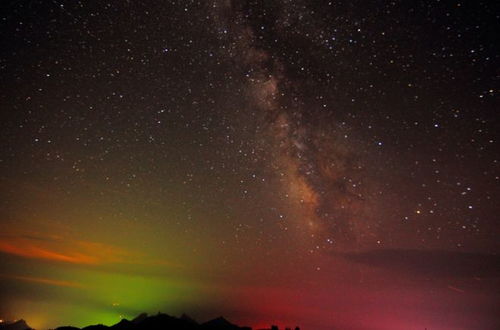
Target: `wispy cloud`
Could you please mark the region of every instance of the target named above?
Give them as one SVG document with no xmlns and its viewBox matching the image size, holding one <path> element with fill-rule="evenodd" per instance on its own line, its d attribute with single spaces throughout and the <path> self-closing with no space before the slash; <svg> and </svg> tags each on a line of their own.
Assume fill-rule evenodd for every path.
<svg viewBox="0 0 500 330">
<path fill-rule="evenodd" d="M 27 243 L 25 239 L 19 239 L 9 242 L 0 242 L 0 252 L 28 258 L 41 259 L 79 264 L 94 264 L 98 263 L 98 259 L 93 256 L 73 252 L 65 253 L 56 252 L 52 250 L 38 246 L 30 242 Z"/>
<path fill-rule="evenodd" d="M 80 240 L 69 237 L 67 238 L 52 234 L 45 234 L 38 232 L 26 232 L 12 231 L 14 232 L 0 234 L 0 253 L 31 259 L 36 259 L 49 262 L 56 262 L 80 265 L 105 266 L 114 267 L 118 264 L 125 265 L 135 265 L 174 268 L 182 268 L 182 265 L 166 260 L 160 259 L 142 254 L 142 253 L 110 244 L 86 240 Z"/>
<path fill-rule="evenodd" d="M 14 255 L 26 258 L 39 259 L 50 261 L 78 264 L 94 265 L 116 263 L 125 263 L 139 256 L 136 253 L 108 244 L 82 240 L 66 239 L 58 237 L 34 235 L 28 234 L 10 235 L 2 235 L 2 239 L 0 242 L 0 252 L 7 254 Z"/>
<path fill-rule="evenodd" d="M 24 276 L 1 274 L 0 275 L 1 278 L 12 279 L 21 281 L 26 282 L 38 283 L 43 284 L 55 286 L 66 287 L 70 287 L 77 288 L 84 287 L 80 283 L 71 281 L 59 280 L 38 277 Z"/>
</svg>

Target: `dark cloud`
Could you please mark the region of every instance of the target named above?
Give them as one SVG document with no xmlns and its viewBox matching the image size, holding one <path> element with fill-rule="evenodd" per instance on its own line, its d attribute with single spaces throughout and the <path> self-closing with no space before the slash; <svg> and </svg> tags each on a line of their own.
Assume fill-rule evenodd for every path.
<svg viewBox="0 0 500 330">
<path fill-rule="evenodd" d="M 493 254 L 476 253 L 468 252 L 457 252 L 434 250 L 400 250 L 392 249 L 390 250 L 375 250 L 357 253 L 347 253 L 343 255 L 347 259 L 355 262 L 375 267 L 389 269 L 404 273 L 416 275 L 436 277 L 496 277 L 500 276 L 500 256 Z"/>
</svg>

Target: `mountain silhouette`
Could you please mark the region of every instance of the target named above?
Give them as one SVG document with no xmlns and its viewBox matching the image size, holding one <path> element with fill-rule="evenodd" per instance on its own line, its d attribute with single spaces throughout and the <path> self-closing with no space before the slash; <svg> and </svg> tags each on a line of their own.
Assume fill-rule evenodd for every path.
<svg viewBox="0 0 500 330">
<path fill-rule="evenodd" d="M 252 328 L 246 327 L 240 327 L 233 324 L 228 321 L 224 318 L 223 317 L 219 317 L 217 318 L 202 324 L 201 326 L 203 329 L 210 330 L 216 330 L 220 329 L 229 330 L 240 330 L 242 329 L 249 330 Z"/>
<path fill-rule="evenodd" d="M 99 325 L 93 325 L 82 328 L 82 330 L 104 330 L 110 328 L 106 326 L 101 324 L 97 324 Z"/>
<path fill-rule="evenodd" d="M 100 324 L 87 326 L 82 329 L 70 326 L 57 327 L 56 330 L 251 330 L 251 327 L 241 327 L 230 322 L 221 316 L 217 318 L 201 324 L 185 314 L 178 318 L 163 313 L 159 313 L 155 315 L 149 316 L 143 313 L 132 320 L 123 319 L 115 325 L 107 326 Z M 0 328 L 0 330 L 25 330 L 30 328 L 28 327 L 24 328 L 6 329 Z"/>
<path fill-rule="evenodd" d="M 0 330 L 22 330 L 33 329 L 22 319 L 16 321 L 15 322 L 9 323 L 8 322 L 0 323 Z"/>
<path fill-rule="evenodd" d="M 60 326 L 54 330 L 252 330 L 252 327 L 244 327 L 236 325 L 230 322 L 222 316 L 203 323 L 199 323 L 184 313 L 179 317 L 174 317 L 163 313 L 159 313 L 155 315 L 149 316 L 144 313 L 131 320 L 123 319 L 114 325 L 110 326 L 99 324 L 86 326 L 82 328 L 71 326 Z M 33 330 L 23 319 L 12 322 L 6 322 L 0 323 L 0 330 Z M 277 326 L 273 326 L 269 329 L 275 330 L 279 330 Z"/>
<path fill-rule="evenodd" d="M 131 329 L 135 326 L 134 325 L 133 321 L 130 321 L 126 319 L 122 319 L 120 322 L 110 327 L 112 329 L 119 329 L 126 330 Z M 60 330 L 62 329 L 57 328 Z"/>
</svg>

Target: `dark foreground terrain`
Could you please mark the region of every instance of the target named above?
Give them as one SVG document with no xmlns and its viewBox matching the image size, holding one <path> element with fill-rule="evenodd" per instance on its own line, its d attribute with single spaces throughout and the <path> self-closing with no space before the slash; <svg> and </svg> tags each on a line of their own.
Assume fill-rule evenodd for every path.
<svg viewBox="0 0 500 330">
<path fill-rule="evenodd" d="M 186 315 L 179 317 L 170 316 L 159 312 L 157 315 L 149 316 L 146 314 L 141 314 L 131 321 L 123 319 L 118 323 L 111 326 L 107 326 L 100 324 L 87 326 L 83 328 L 79 328 L 70 326 L 64 326 L 56 328 L 55 330 L 252 330 L 252 327 L 242 327 L 231 323 L 222 317 L 217 318 L 201 324 Z M 28 330 L 32 328 L 22 319 L 12 323 L 4 323 L 0 324 L 0 330 Z M 272 326 L 267 329 L 258 329 L 261 330 L 279 330 L 278 326 Z M 294 330 L 300 330 L 297 326 Z"/>
</svg>

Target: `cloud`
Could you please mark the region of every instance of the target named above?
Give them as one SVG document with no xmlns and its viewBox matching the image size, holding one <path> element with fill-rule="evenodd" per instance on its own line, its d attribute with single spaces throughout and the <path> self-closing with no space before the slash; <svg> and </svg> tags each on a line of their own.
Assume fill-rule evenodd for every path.
<svg viewBox="0 0 500 330">
<path fill-rule="evenodd" d="M 126 267 L 131 265 L 161 267 L 170 269 L 168 270 L 183 268 L 181 264 L 145 255 L 137 251 L 122 248 L 108 243 L 85 240 L 79 240 L 68 236 L 65 238 L 51 233 L 45 234 L 38 232 L 14 232 L 0 234 L 0 254 L 15 256 L 24 258 L 35 259 L 48 262 L 58 262 L 76 265 L 93 266 L 98 266 L 105 270 L 108 267 L 115 267 L 119 265 Z"/>
<path fill-rule="evenodd" d="M 388 250 L 375 250 L 357 253 L 348 253 L 342 254 L 346 259 L 373 267 L 389 269 L 403 273 L 415 275 L 435 277 L 500 277 L 500 255 L 468 252 L 458 252 L 435 250 L 402 250 L 390 249 Z"/>
<path fill-rule="evenodd" d="M 12 279 L 27 282 L 37 283 L 56 286 L 64 287 L 68 287 L 79 288 L 83 286 L 80 283 L 71 281 L 57 280 L 45 278 L 38 277 L 24 276 L 11 275 L 5 274 L 0 274 L 0 277 L 8 279 Z"/>
<path fill-rule="evenodd" d="M 2 239 L 0 242 L 0 252 L 3 253 L 28 258 L 76 264 L 94 265 L 114 263 L 122 263 L 136 256 L 130 252 L 114 246 L 107 244 L 88 241 L 48 237 L 35 236 L 22 234 L 23 235 L 2 235 Z"/>
<path fill-rule="evenodd" d="M 97 260 L 95 257 L 79 253 L 75 253 L 71 252 L 66 254 L 53 251 L 49 249 L 40 247 L 34 244 L 21 244 L 25 243 L 22 239 L 10 242 L 0 242 L 0 252 L 28 258 L 41 259 L 80 264 L 96 264 Z"/>
</svg>

